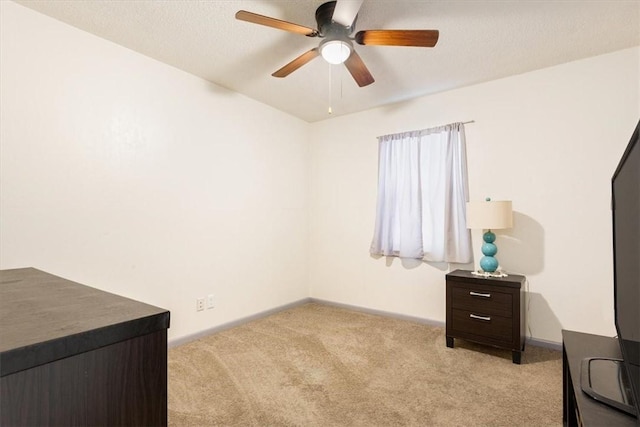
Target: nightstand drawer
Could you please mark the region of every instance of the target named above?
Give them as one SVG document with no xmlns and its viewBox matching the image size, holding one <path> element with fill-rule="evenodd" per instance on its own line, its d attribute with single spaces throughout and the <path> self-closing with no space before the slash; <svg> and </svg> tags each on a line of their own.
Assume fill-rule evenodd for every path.
<svg viewBox="0 0 640 427">
<path fill-rule="evenodd" d="M 513 314 L 513 293 L 508 292 L 501 292 L 496 286 L 468 285 L 453 283 L 451 286 L 451 302 L 452 308 L 473 311 L 478 311 L 489 314 L 512 318 Z"/>
<path fill-rule="evenodd" d="M 513 333 L 513 321 L 511 317 L 509 318 L 476 311 L 452 309 L 452 320 L 451 331 L 455 332 L 459 331 L 467 334 L 490 338 L 508 343 L 512 341 Z"/>
</svg>

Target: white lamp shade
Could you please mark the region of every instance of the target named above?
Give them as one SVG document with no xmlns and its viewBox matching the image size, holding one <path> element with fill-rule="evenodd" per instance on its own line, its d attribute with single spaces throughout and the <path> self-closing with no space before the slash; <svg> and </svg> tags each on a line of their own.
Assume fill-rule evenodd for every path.
<svg viewBox="0 0 640 427">
<path fill-rule="evenodd" d="M 472 229 L 500 229 L 511 228 L 513 224 L 512 201 L 478 201 L 476 202 L 467 202 L 466 207 L 466 218 L 467 228 Z"/>
<path fill-rule="evenodd" d="M 351 48 L 348 43 L 341 40 L 332 40 L 324 43 L 320 48 L 322 57 L 330 64 L 341 64 L 350 56 L 351 52 Z"/>
</svg>

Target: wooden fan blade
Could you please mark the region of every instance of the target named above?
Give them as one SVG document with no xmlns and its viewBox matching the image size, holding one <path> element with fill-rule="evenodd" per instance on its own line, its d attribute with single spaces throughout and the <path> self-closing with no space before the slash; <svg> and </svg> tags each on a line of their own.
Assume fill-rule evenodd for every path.
<svg viewBox="0 0 640 427">
<path fill-rule="evenodd" d="M 344 63 L 346 67 L 360 88 L 369 85 L 375 81 L 359 55 L 357 54 L 355 50 L 352 50 L 351 54 L 347 60 Z"/>
<path fill-rule="evenodd" d="M 319 35 L 318 31 L 312 28 L 288 22 L 242 10 L 240 10 L 235 14 L 236 19 L 248 22 L 262 25 L 287 31 L 311 37 L 315 37 Z"/>
<path fill-rule="evenodd" d="M 281 78 L 287 76 L 296 70 L 317 57 L 320 53 L 318 48 L 314 48 L 296 58 L 292 61 L 272 74 L 272 76 Z"/>
<path fill-rule="evenodd" d="M 364 0 L 337 0 L 333 14 L 332 20 L 341 24 L 349 28 L 353 23 Z"/>
<path fill-rule="evenodd" d="M 434 47 L 438 41 L 439 35 L 439 30 L 366 30 L 357 32 L 355 39 L 358 44 L 365 45 L 409 46 L 422 47 Z"/>
</svg>

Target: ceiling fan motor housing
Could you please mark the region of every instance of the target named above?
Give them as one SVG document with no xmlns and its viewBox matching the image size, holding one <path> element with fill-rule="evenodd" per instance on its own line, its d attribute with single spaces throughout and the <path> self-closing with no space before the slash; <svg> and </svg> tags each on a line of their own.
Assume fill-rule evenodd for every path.
<svg viewBox="0 0 640 427">
<path fill-rule="evenodd" d="M 356 17 L 350 26 L 345 26 L 332 20 L 336 4 L 336 1 L 330 1 L 319 6 L 316 11 L 315 18 L 316 16 L 317 27 L 321 37 L 325 37 L 333 40 L 336 39 L 347 41 L 349 40 L 349 35 L 354 31 L 355 27 Z"/>
</svg>

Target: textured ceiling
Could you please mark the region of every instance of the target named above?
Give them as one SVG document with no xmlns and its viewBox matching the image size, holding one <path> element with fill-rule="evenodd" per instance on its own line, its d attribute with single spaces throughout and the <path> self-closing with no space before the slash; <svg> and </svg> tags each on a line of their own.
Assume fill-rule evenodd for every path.
<svg viewBox="0 0 640 427">
<path fill-rule="evenodd" d="M 321 40 L 237 20 L 233 16 L 241 9 L 315 28 L 315 10 L 324 0 L 91 0 L 17 0 L 18 3 L 106 39 L 240 93 L 310 122 L 329 118 L 328 107 L 332 106 L 334 117 L 411 98 L 521 73 L 591 56 L 640 45 L 640 1 L 608 0 L 603 1 L 523 0 L 499 1 L 365 0 L 360 10 L 356 29 L 439 29 L 440 37 L 436 48 L 355 46 L 376 81 L 371 85 L 360 89 L 343 66 L 331 66 L 319 57 L 283 79 L 271 77 L 271 73 L 314 46 Z"/>
</svg>

